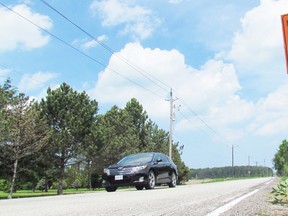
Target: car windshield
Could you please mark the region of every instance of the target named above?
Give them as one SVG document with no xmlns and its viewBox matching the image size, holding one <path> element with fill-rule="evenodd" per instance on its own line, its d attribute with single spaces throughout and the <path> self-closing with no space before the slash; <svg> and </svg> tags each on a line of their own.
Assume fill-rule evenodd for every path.
<svg viewBox="0 0 288 216">
<path fill-rule="evenodd" d="M 120 160 L 117 164 L 121 165 L 130 164 L 143 164 L 147 163 L 151 161 L 153 157 L 153 154 L 145 153 L 141 154 L 137 154 L 129 155 Z"/>
</svg>

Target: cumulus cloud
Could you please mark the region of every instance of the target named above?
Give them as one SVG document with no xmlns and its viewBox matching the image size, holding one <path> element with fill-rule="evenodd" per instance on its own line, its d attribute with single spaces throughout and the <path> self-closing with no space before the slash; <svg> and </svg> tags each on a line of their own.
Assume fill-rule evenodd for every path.
<svg viewBox="0 0 288 216">
<path fill-rule="evenodd" d="M 21 80 L 18 87 L 21 92 L 25 92 L 27 91 L 36 89 L 42 87 L 49 81 L 57 77 L 57 74 L 50 72 L 44 72 L 40 71 L 36 73 L 31 75 L 27 74 L 24 75 Z"/>
<path fill-rule="evenodd" d="M 287 120 L 288 122 L 288 109 L 287 111 L 288 103 L 288 84 L 280 86 L 276 91 L 271 93 L 265 98 L 264 98 L 257 103 L 257 115 L 254 124 L 251 124 L 250 129 L 255 134 L 263 136 L 279 134 L 280 133 L 286 133 L 288 129 Z"/>
<path fill-rule="evenodd" d="M 282 30 L 280 16 L 282 14 L 287 13 L 288 5 L 286 0 L 261 0 L 260 5 L 247 12 L 241 20 L 242 25 L 241 30 L 235 34 L 231 50 L 228 53 L 227 57 L 235 63 L 239 69 L 239 73 L 246 73 L 255 75 L 255 74 L 263 76 L 269 74 L 278 72 L 286 66 L 283 63 L 284 55 Z"/>
<path fill-rule="evenodd" d="M 6 20 L 0 23 L 0 27 L 1 31 L 0 38 L 0 51 L 7 51 L 15 49 L 19 47 L 30 50 L 30 49 L 37 48 L 41 47 L 47 44 L 49 40 L 49 36 L 44 35 L 42 31 L 13 12 L 5 8 L 1 7 L 0 10 L 0 20 Z M 36 13 L 31 11 L 31 8 L 24 4 L 19 4 L 12 7 L 12 10 L 20 14 L 32 22 L 40 26 L 44 29 L 48 30 L 52 28 L 52 23 L 51 19 L 47 16 Z"/>
<path fill-rule="evenodd" d="M 181 113 L 184 115 L 178 115 L 178 119 L 176 127 L 177 131 L 199 130 L 203 129 L 207 131 L 207 126 L 196 116 L 190 111 L 192 110 L 203 120 L 210 126 L 222 135 L 229 140 L 237 140 L 249 133 L 259 136 L 265 136 L 283 132 L 288 129 L 287 122 L 288 111 L 284 111 L 288 104 L 288 85 L 284 85 L 267 96 L 256 102 L 249 101 L 245 99 L 241 98 L 241 88 L 234 65 L 218 60 L 208 60 L 200 69 L 196 69 L 186 64 L 184 55 L 176 50 L 166 50 L 145 48 L 138 43 L 129 43 L 120 51 L 112 56 L 106 69 L 99 74 L 95 87 L 87 91 L 92 97 L 97 99 L 101 105 L 107 104 L 111 106 L 115 104 L 122 108 L 132 97 L 137 98 L 147 112 L 150 117 L 157 122 L 166 121 L 169 116 L 169 87 L 173 88 L 174 96 L 179 98 L 175 102 L 176 105 L 181 105 Z M 137 61 L 137 70 L 133 69 L 130 64 Z M 122 60 L 123 59 L 129 59 L 130 65 Z"/>
<path fill-rule="evenodd" d="M 212 107 L 219 107 L 224 106 L 235 101 L 235 107 L 241 103 L 240 99 L 230 99 L 240 88 L 233 66 L 230 64 L 226 64 L 221 61 L 210 60 L 199 71 L 185 64 L 185 58 L 178 50 L 165 50 L 145 48 L 137 43 L 129 43 L 120 52 L 113 55 L 110 60 L 108 67 L 100 73 L 95 88 L 88 92 L 101 103 L 117 104 L 122 106 L 133 97 L 137 98 L 143 105 L 145 109 L 152 118 L 167 118 L 169 115 L 169 102 L 165 101 L 169 96 L 169 86 L 172 87 L 176 96 L 187 102 L 188 106 L 192 107 L 200 113 L 208 112 L 212 112 Z M 121 60 L 119 56 L 133 62 L 137 62 L 137 66 L 142 70 L 137 71 Z M 143 74 L 143 70 L 153 76 L 147 78 L 147 74 Z"/>
<path fill-rule="evenodd" d="M 147 38 L 151 36 L 156 27 L 160 24 L 160 19 L 155 16 L 153 12 L 149 9 L 142 7 L 138 5 L 133 1 L 126 0 L 122 1 L 116 0 L 94 0 L 90 7 L 94 14 L 96 15 L 100 14 L 102 19 L 102 25 L 107 27 L 111 27 L 121 25 L 123 27 L 120 33 L 126 35 L 131 35 L 133 39 L 138 40 L 142 40 Z"/>
</svg>

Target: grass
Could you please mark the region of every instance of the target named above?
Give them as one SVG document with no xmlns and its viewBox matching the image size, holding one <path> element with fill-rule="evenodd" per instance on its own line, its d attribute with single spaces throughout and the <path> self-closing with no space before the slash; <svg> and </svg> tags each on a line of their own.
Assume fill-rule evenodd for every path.
<svg viewBox="0 0 288 216">
<path fill-rule="evenodd" d="M 221 182 L 228 181 L 241 180 L 248 179 L 261 178 L 259 177 L 237 177 L 233 178 L 223 178 L 207 179 L 203 179 L 201 183 L 203 184 L 208 183 L 212 183 Z"/>
<path fill-rule="evenodd" d="M 47 192 L 44 192 L 40 190 L 37 190 L 34 192 L 30 190 L 19 190 L 15 193 L 13 193 L 13 198 L 25 198 L 34 197 L 49 196 L 53 196 L 57 195 L 57 191 L 56 189 L 52 189 Z M 63 190 L 63 195 L 72 194 L 89 193 L 91 192 L 102 191 L 106 189 L 96 189 L 92 191 L 89 191 L 89 189 L 82 188 L 77 190 L 75 189 L 69 189 Z M 7 193 L 7 192 L 0 191 L 0 199 L 7 199 L 8 194 Z"/>
</svg>

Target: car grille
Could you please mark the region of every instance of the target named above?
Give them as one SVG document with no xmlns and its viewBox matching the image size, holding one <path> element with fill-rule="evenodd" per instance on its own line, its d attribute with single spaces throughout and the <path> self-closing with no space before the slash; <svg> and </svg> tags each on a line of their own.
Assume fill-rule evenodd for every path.
<svg viewBox="0 0 288 216">
<path fill-rule="evenodd" d="M 112 169 L 108 169 L 110 170 L 110 175 L 120 175 L 131 174 L 132 172 L 132 168 L 130 167 L 126 167 L 128 168 L 124 168 L 120 170 L 116 168 Z"/>
</svg>

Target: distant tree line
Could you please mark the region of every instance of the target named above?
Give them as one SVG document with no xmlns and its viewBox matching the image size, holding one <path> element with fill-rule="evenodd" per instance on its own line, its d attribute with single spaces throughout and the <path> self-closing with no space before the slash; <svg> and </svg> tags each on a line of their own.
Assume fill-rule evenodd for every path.
<svg viewBox="0 0 288 216">
<path fill-rule="evenodd" d="M 273 171 L 272 169 L 268 167 L 256 166 L 235 166 L 233 167 L 229 166 L 227 167 L 214 168 L 194 169 L 190 169 L 189 179 L 203 179 L 230 178 L 253 177 L 264 177 L 273 176 Z"/>
<path fill-rule="evenodd" d="M 12 198 L 12 193 L 18 189 L 37 189 L 48 190 L 52 187 L 57 188 L 58 194 L 62 194 L 64 189 L 68 187 L 87 187 L 91 189 L 101 185 L 101 175 L 104 167 L 116 162 L 125 155 L 140 152 L 155 151 L 167 154 L 169 146 L 169 133 L 160 128 L 150 119 L 140 103 L 134 98 L 129 101 L 123 109 L 114 106 L 104 114 L 98 114 L 98 104 L 96 100 L 91 100 L 85 92 L 78 92 L 72 89 L 68 84 L 64 83 L 58 88 L 54 90 L 48 88 L 46 97 L 39 101 L 30 101 L 29 98 L 12 86 L 10 78 L 0 85 L 0 189 L 9 192 L 8 198 Z M 183 147 L 173 142 L 173 159 L 179 170 L 179 181 L 188 180 L 189 169 L 180 158 Z"/>
</svg>

